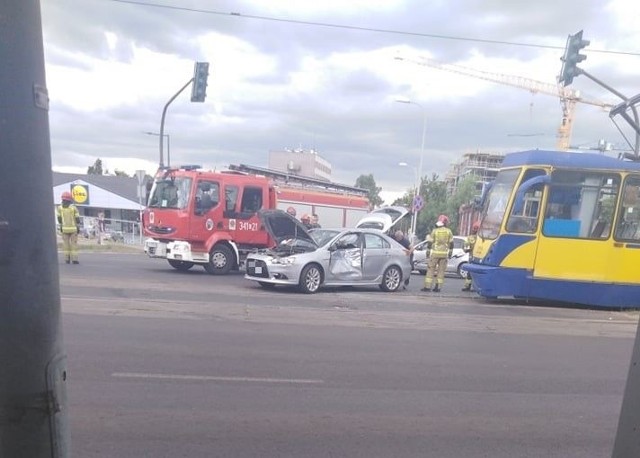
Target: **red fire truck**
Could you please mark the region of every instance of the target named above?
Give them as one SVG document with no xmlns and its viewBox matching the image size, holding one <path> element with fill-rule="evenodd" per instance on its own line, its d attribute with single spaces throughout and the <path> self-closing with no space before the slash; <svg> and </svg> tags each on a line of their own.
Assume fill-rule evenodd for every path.
<svg viewBox="0 0 640 458">
<path fill-rule="evenodd" d="M 303 177 L 292 176 L 275 171 L 242 165 L 230 166 L 230 170 L 218 172 L 201 170 L 199 166 L 184 166 L 159 171 L 152 186 L 142 220 L 144 234 L 148 237 L 145 241 L 144 250 L 150 257 L 166 259 L 174 269 L 185 271 L 199 264 L 210 274 L 225 274 L 241 265 L 247 253 L 256 249 L 270 247 L 273 243 L 259 221 L 257 211 L 264 208 L 272 209 L 294 207 L 298 213 L 318 214 L 323 227 L 340 227 L 351 226 L 370 210 L 366 190 Z"/>
</svg>

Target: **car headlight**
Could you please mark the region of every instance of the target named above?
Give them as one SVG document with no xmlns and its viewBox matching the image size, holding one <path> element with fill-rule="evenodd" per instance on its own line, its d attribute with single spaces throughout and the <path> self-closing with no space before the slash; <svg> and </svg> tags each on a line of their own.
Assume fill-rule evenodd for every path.
<svg viewBox="0 0 640 458">
<path fill-rule="evenodd" d="M 290 257 L 277 258 L 273 258 L 271 261 L 272 264 L 286 265 L 290 265 L 296 262 L 296 257 L 294 256 L 288 256 Z"/>
</svg>

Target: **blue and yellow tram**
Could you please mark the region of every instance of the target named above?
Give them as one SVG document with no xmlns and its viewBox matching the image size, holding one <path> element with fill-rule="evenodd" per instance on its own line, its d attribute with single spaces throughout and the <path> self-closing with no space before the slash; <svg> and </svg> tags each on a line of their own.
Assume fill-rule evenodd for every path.
<svg viewBox="0 0 640 458">
<path fill-rule="evenodd" d="M 481 226 L 468 269 L 472 276 L 474 288 L 483 297 L 511 297 L 557 301 L 613 308 L 640 308 L 640 163 L 620 160 L 596 154 L 532 150 L 507 155 L 495 180 L 483 196 Z"/>
</svg>

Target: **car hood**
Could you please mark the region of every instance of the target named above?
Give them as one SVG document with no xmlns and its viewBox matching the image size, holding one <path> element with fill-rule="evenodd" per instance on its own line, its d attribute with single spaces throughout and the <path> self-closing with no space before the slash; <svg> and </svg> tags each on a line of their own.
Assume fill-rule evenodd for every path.
<svg viewBox="0 0 640 458">
<path fill-rule="evenodd" d="M 258 215 L 266 230 L 278 245 L 287 240 L 300 240 L 312 245 L 317 249 L 317 244 L 302 224 L 302 223 L 282 210 L 260 210 Z"/>
<path fill-rule="evenodd" d="M 369 213 L 359 220 L 355 228 L 371 228 L 380 230 L 384 232 L 388 231 L 410 211 L 407 208 L 399 206 L 390 206 L 377 209 Z"/>
</svg>

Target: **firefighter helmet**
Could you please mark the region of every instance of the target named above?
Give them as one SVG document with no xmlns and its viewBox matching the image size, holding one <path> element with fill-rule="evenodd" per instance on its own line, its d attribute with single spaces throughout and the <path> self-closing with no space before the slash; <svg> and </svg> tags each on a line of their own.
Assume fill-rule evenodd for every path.
<svg viewBox="0 0 640 458">
<path fill-rule="evenodd" d="M 63 201 L 67 201 L 72 202 L 73 200 L 71 193 L 68 191 L 66 191 L 61 194 L 61 200 Z"/>
<path fill-rule="evenodd" d="M 442 225 L 446 225 L 445 226 L 449 224 L 449 218 L 445 215 L 440 215 L 438 218 L 437 222 L 440 223 L 442 223 Z"/>
<path fill-rule="evenodd" d="M 472 232 L 474 233 L 478 232 L 478 231 L 480 227 L 480 222 L 477 221 L 473 223 L 472 228 Z"/>
</svg>

